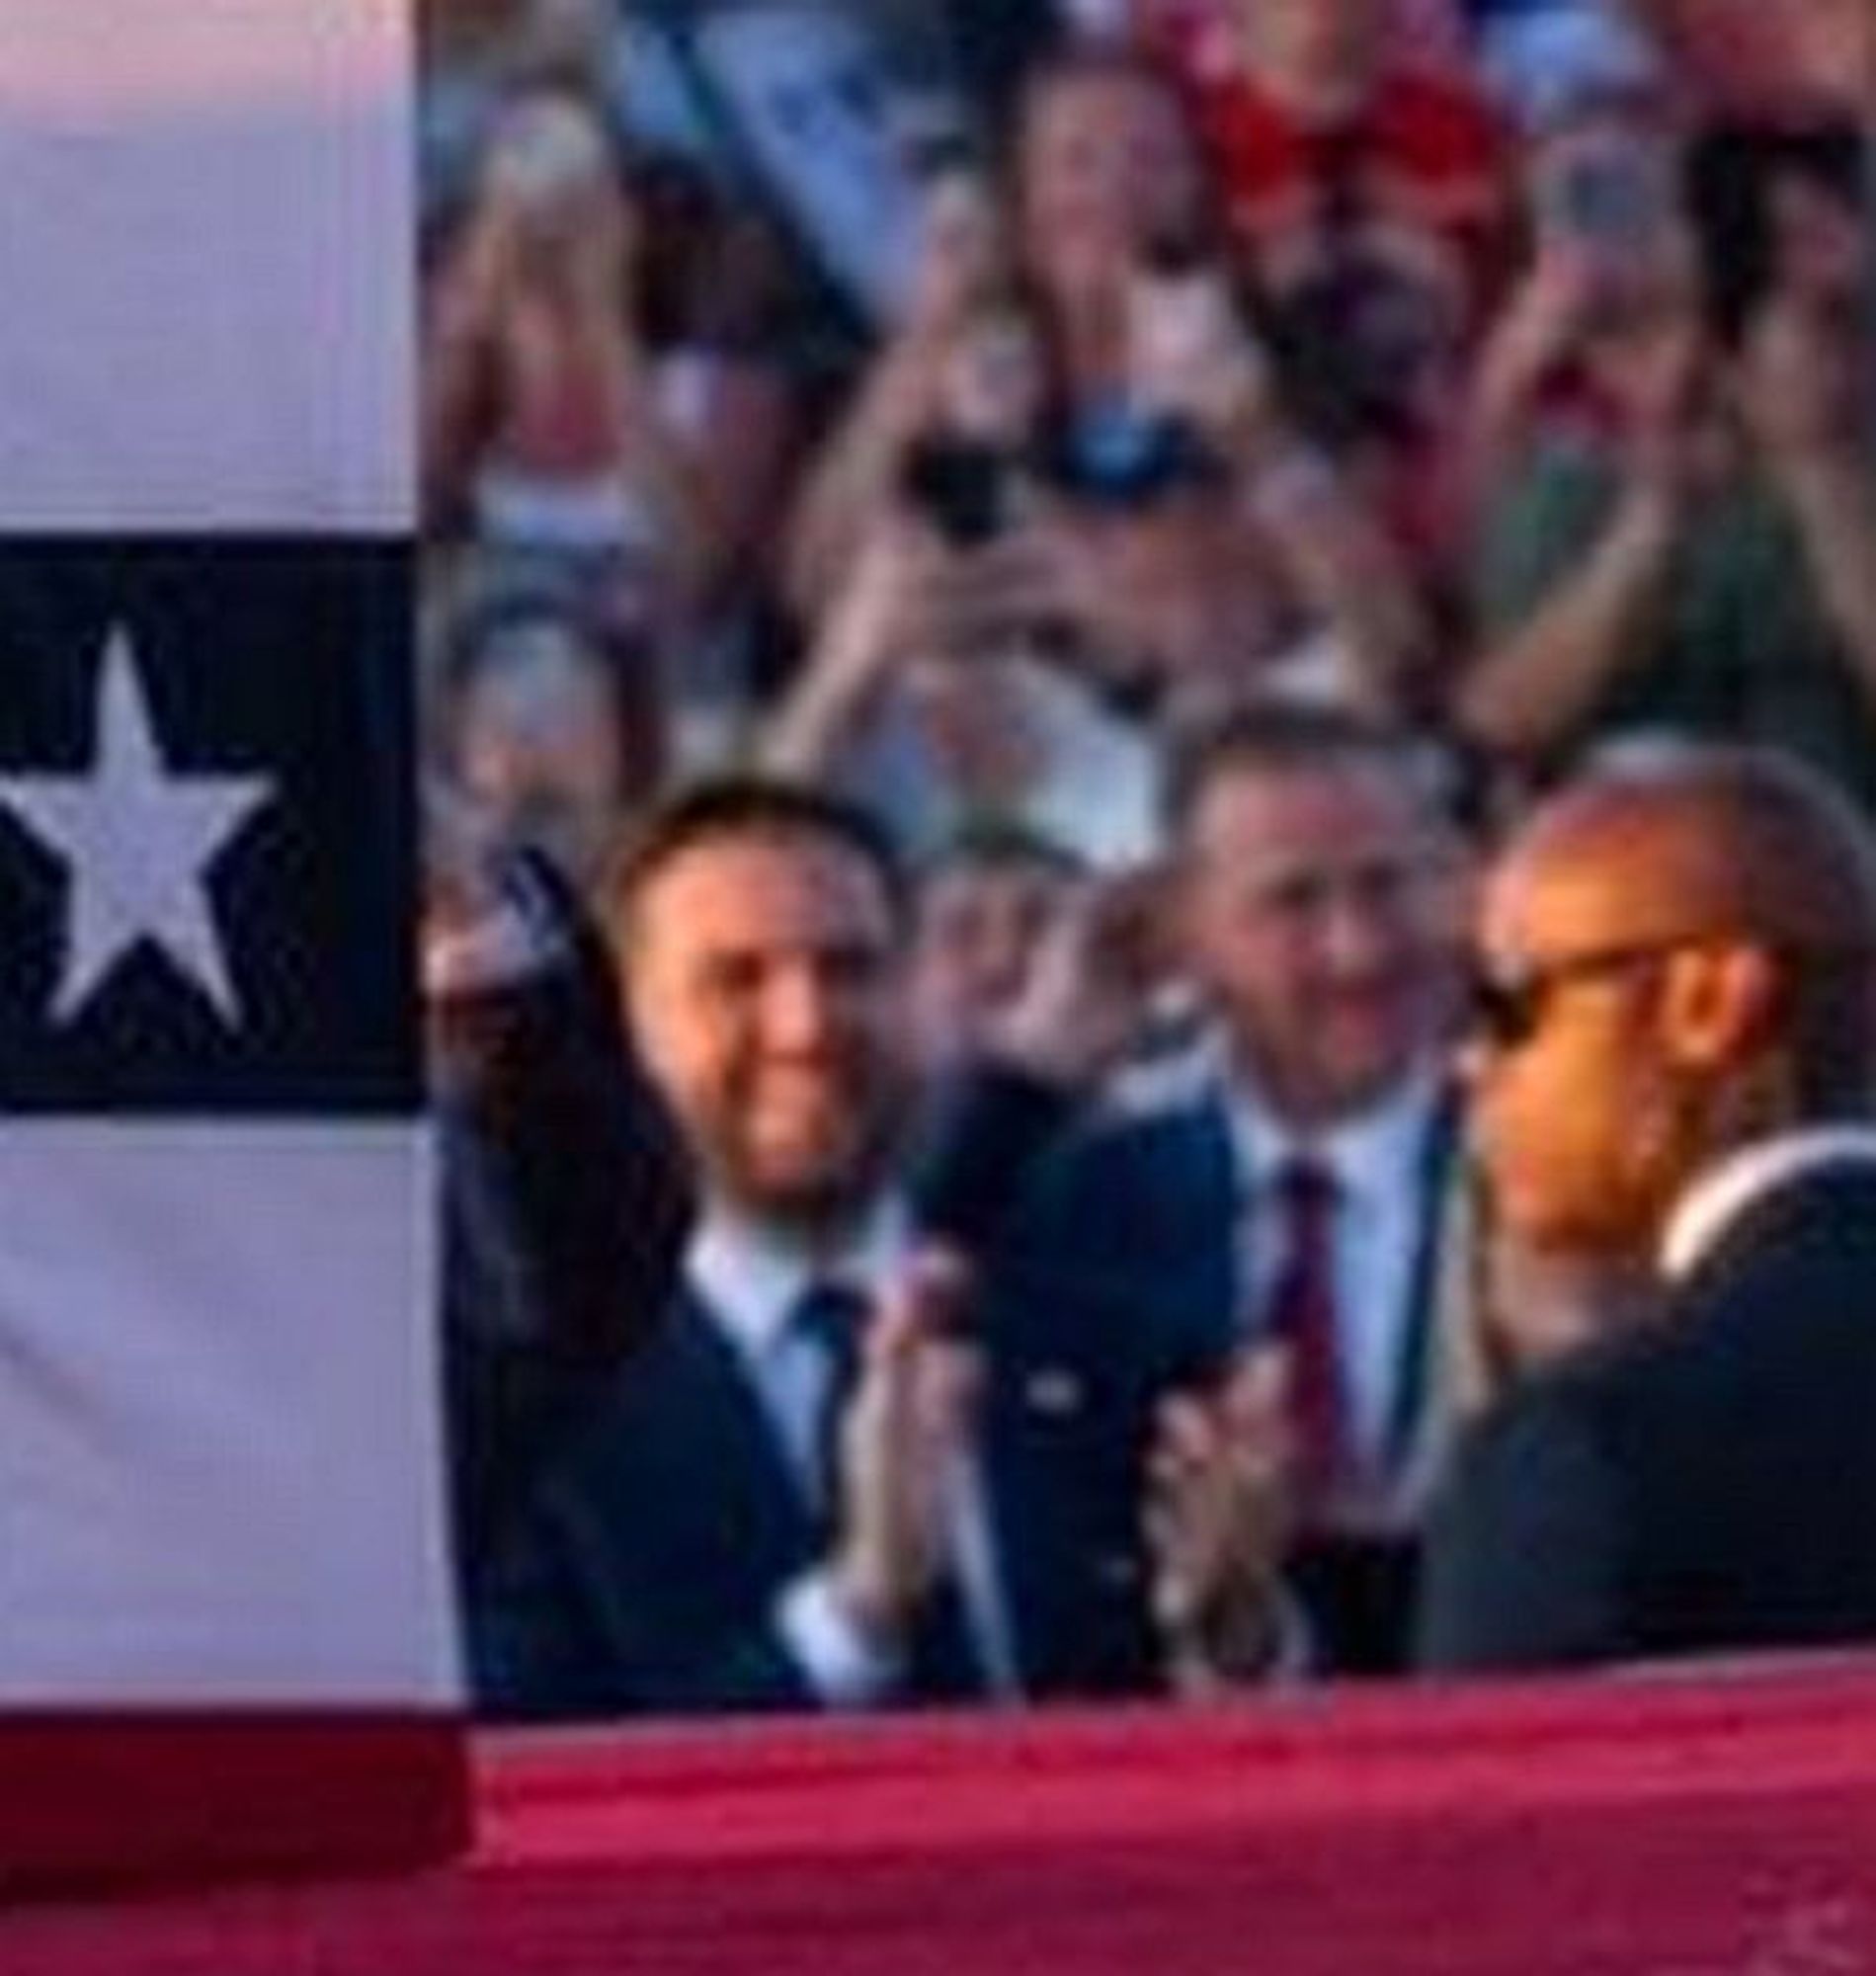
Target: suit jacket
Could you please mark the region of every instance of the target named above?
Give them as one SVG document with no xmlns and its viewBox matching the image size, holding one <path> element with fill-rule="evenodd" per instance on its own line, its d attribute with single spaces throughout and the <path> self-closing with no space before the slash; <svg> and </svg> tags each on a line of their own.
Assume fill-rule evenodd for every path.
<svg viewBox="0 0 1876 1976">
<path fill-rule="evenodd" d="M 1058 1327 L 1114 1340 L 1155 1389 L 1209 1382 L 1244 1337 L 1243 1183 L 1224 1095 L 1205 1079 L 1140 1104 L 1079 1115 L 1033 1083 L 1001 1073 L 979 1077 L 948 1095 L 922 1189 L 927 1218 L 979 1257 L 986 1287 L 986 1321 L 997 1335 L 1021 1327 L 1026 1314 L 1049 1309 Z M 1455 1112 L 1444 1107 L 1435 1118 L 1422 1170 L 1421 1232 L 1396 1425 L 1393 1477 L 1401 1499 L 1417 1504 L 1445 1448 L 1471 1293 L 1469 1193 L 1463 1182 Z M 1406 1657 L 1412 1613 L 1412 1546 L 1405 1542 L 1344 1547 L 1343 1559 L 1311 1558 L 1301 1585 L 1325 1657 L 1335 1666 L 1367 1671 L 1399 1666 Z M 1363 1581 L 1350 1586 L 1345 1565 Z"/>
<path fill-rule="evenodd" d="M 774 1623 L 778 1593 L 824 1554 L 829 1535 L 802 1500 L 759 1398 L 729 1342 L 687 1287 L 664 1328 L 619 1370 L 610 1400 L 546 1475 L 501 1561 L 471 1606 L 471 1643 L 479 1700 L 490 1713 L 541 1719 L 661 1711 L 811 1707 L 816 1699 Z M 1149 1395 L 1147 1370 L 1097 1337 L 1063 1341 L 1031 1312 L 996 1342 L 981 1419 L 979 1455 L 1024 1692 L 1037 1694 L 1133 1692 L 1152 1685 L 1155 1661 L 1140 1599 L 1133 1476 Z M 938 1627 L 914 1640 L 906 1700 L 944 1700 L 978 1693 L 979 1670 Z"/>
<path fill-rule="evenodd" d="M 1674 1291 L 1661 1329 L 1592 1349 L 1516 1392 L 1467 1438 L 1431 1524 L 1422 1617 L 1421 1658 L 1435 1669 L 1528 1666 L 1725 1649 L 1788 1647 L 1876 1637 L 1876 1171 L 1843 1165 L 1786 1183 L 1749 1205 Z"/>
</svg>

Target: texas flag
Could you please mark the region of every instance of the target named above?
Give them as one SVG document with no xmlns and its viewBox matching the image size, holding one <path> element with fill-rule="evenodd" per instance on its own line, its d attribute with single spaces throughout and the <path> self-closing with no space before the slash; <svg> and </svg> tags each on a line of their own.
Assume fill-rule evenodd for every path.
<svg viewBox="0 0 1876 1976">
<path fill-rule="evenodd" d="M 118 1870 L 419 1853 L 455 1836 L 458 1688 L 445 1526 L 430 1172 L 413 985 L 413 217 L 410 29 L 403 0 L 5 0 L 0 7 L 0 1883 Z"/>
</svg>

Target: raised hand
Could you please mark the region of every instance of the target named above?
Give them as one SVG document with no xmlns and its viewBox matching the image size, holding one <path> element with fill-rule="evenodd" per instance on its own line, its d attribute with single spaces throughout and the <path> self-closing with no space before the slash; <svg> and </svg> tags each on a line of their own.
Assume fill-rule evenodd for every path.
<svg viewBox="0 0 1876 1976">
<path fill-rule="evenodd" d="M 1072 890 L 1037 945 L 1023 989 L 998 1023 L 991 1040 L 996 1055 L 1056 1084 L 1074 1087 L 1092 1084 L 1125 1058 L 1147 1023 L 1153 991 L 1164 981 L 1169 955 L 1169 878 L 1164 871 L 1148 868 L 1105 879 L 1091 879 Z"/>
</svg>

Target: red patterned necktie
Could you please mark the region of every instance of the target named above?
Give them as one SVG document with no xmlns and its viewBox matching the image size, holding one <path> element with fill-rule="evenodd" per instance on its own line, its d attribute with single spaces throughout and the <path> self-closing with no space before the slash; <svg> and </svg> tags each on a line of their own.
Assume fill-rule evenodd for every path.
<svg viewBox="0 0 1876 1976">
<path fill-rule="evenodd" d="M 1319 1163 L 1299 1158 L 1287 1162 L 1275 1179 L 1274 1194 L 1280 1206 L 1284 1232 L 1283 1262 L 1270 1293 L 1265 1334 L 1287 1345 L 1291 1358 L 1291 1410 L 1299 1441 L 1306 1514 L 1345 1471 L 1347 1452 L 1347 1425 L 1337 1337 L 1334 1222 L 1339 1188 L 1333 1174 Z"/>
</svg>

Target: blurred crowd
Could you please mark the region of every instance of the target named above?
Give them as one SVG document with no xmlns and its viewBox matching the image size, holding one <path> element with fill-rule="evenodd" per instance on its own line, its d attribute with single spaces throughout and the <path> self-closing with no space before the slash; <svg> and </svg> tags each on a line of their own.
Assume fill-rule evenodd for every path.
<svg viewBox="0 0 1876 1976">
<path fill-rule="evenodd" d="M 1423 1525 L 1456 1439 L 1537 1367 L 1653 1322 L 1661 1291 L 1636 1245 L 1495 1209 L 1477 1183 L 1449 1061 L 1471 1023 L 1481 876 L 1533 804 L 1584 774 L 1672 779 L 1690 743 L 1750 744 L 1800 764 L 1853 815 L 1876 810 L 1876 253 L 1865 129 L 1876 93 L 1876 9 L 1841 0 L 434 0 L 422 7 L 423 590 L 431 879 L 425 948 L 446 1138 L 459 1524 L 478 1670 L 490 1707 L 529 1714 L 1175 1689 L 1409 1664 Z"/>
</svg>

